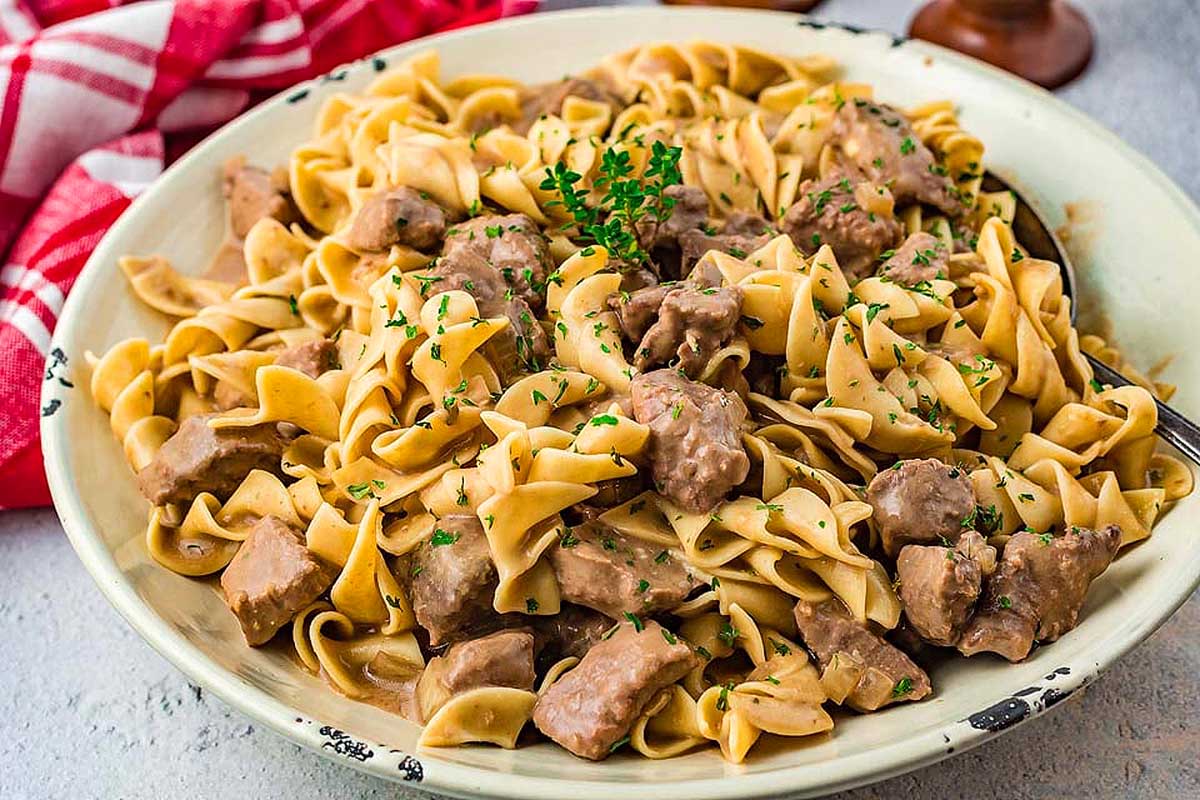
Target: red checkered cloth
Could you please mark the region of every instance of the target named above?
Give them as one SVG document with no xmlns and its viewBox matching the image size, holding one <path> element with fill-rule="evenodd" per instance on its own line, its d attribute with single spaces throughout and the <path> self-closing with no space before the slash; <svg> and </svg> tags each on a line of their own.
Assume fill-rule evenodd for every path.
<svg viewBox="0 0 1200 800">
<path fill-rule="evenodd" d="M 42 380 L 56 379 L 49 341 L 64 299 L 87 258 L 110 225 L 172 159 L 214 127 L 234 117 L 263 96 L 390 45 L 440 30 L 473 24 L 533 9 L 538 0 L 149 0 L 124 4 L 117 0 L 0 0 L 0 256 L 0 352 L 0 509 L 49 504 L 38 433 Z"/>
</svg>

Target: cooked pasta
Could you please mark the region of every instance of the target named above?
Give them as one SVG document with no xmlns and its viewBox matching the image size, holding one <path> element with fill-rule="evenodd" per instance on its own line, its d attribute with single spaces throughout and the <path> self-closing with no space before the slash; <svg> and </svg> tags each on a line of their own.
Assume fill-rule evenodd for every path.
<svg viewBox="0 0 1200 800">
<path fill-rule="evenodd" d="M 288 625 L 299 662 L 346 696 L 384 706 L 424 725 L 422 747 L 484 742 L 510 749 L 532 740 L 532 728 L 580 756 L 599 760 L 625 746 L 648 758 L 668 758 L 712 742 L 729 761 L 742 761 L 763 733 L 796 738 L 832 729 L 831 704 L 866 712 L 928 696 L 935 686 L 907 652 L 915 643 L 1019 659 L 1074 627 L 1091 581 L 1192 487 L 1190 470 L 1157 449 L 1155 397 L 1173 389 L 1140 377 L 1133 387 L 1100 386 L 1082 352 L 1124 365 L 1104 340 L 1077 335 L 1058 265 L 1031 257 L 1012 234 L 1013 198 L 981 191 L 984 145 L 961 127 L 949 102 L 902 110 L 878 102 L 869 85 L 843 82 L 829 58 L 783 56 L 711 42 L 651 44 L 609 57 L 584 75 L 533 87 L 493 74 L 444 78 L 432 50 L 379 75 L 361 94 L 335 94 L 319 109 L 311 136 L 274 175 L 235 159 L 225 169 L 231 232 L 206 277 L 190 277 L 155 255 L 120 262 L 134 294 L 175 322 L 162 344 L 132 338 L 91 357 L 91 388 L 151 505 L 145 543 L 158 563 L 185 576 L 216 576 L 250 646 L 267 645 Z"/>
</svg>

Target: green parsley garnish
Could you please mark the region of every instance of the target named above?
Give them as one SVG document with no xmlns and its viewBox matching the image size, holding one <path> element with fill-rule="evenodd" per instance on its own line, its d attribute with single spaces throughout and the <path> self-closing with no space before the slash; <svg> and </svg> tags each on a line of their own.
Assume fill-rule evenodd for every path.
<svg viewBox="0 0 1200 800">
<path fill-rule="evenodd" d="M 440 528 L 436 527 L 430 540 L 431 545 L 435 547 L 448 546 L 455 544 L 461 537 L 461 533 L 452 533 Z"/>
</svg>

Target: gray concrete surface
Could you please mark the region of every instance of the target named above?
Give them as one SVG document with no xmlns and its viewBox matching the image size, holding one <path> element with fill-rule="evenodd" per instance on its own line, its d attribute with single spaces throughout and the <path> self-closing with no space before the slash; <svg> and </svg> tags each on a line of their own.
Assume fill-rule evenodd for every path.
<svg viewBox="0 0 1200 800">
<path fill-rule="evenodd" d="M 416 799 L 423 796 L 376 781 L 308 753 L 251 723 L 193 685 L 138 639 L 103 599 L 73 554 L 52 511 L 0 513 L 0 798 L 288 798 L 333 797 Z M 1200 692 L 1200 599 L 1194 597 L 1159 632 L 1096 683 L 1051 714 L 967 754 L 879 785 L 837 795 L 838 800 L 877 798 L 1200 798 Z M 1200 150 L 1195 141 L 1200 108 L 1200 6 L 1196 0 L 1094 0 L 1083 2 L 1099 29 L 1099 50 L 1089 74 L 1059 94 L 1111 127 L 1157 162 L 1194 198 L 1200 198 Z M 917 3 L 906 0 L 829 0 L 819 11 L 820 17 L 901 32 Z M 561 0 L 554 7 L 580 4 Z"/>
</svg>

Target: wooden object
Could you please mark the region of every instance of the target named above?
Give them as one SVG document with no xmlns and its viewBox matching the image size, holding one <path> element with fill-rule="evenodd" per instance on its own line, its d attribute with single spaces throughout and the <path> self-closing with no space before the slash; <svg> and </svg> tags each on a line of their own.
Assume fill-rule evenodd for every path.
<svg viewBox="0 0 1200 800">
<path fill-rule="evenodd" d="M 1093 35 L 1087 19 L 1070 4 L 1061 0 L 932 0 L 920 10 L 910 25 L 911 36 L 951 48 L 986 61 L 1048 88 L 1058 87 L 1078 76 L 1088 64 L 1093 50 Z"/>
<path fill-rule="evenodd" d="M 695 6 L 700 5 L 725 6 L 755 8 L 795 12 L 807 12 L 820 4 L 824 0 L 663 0 L 666 4 Z"/>
</svg>

